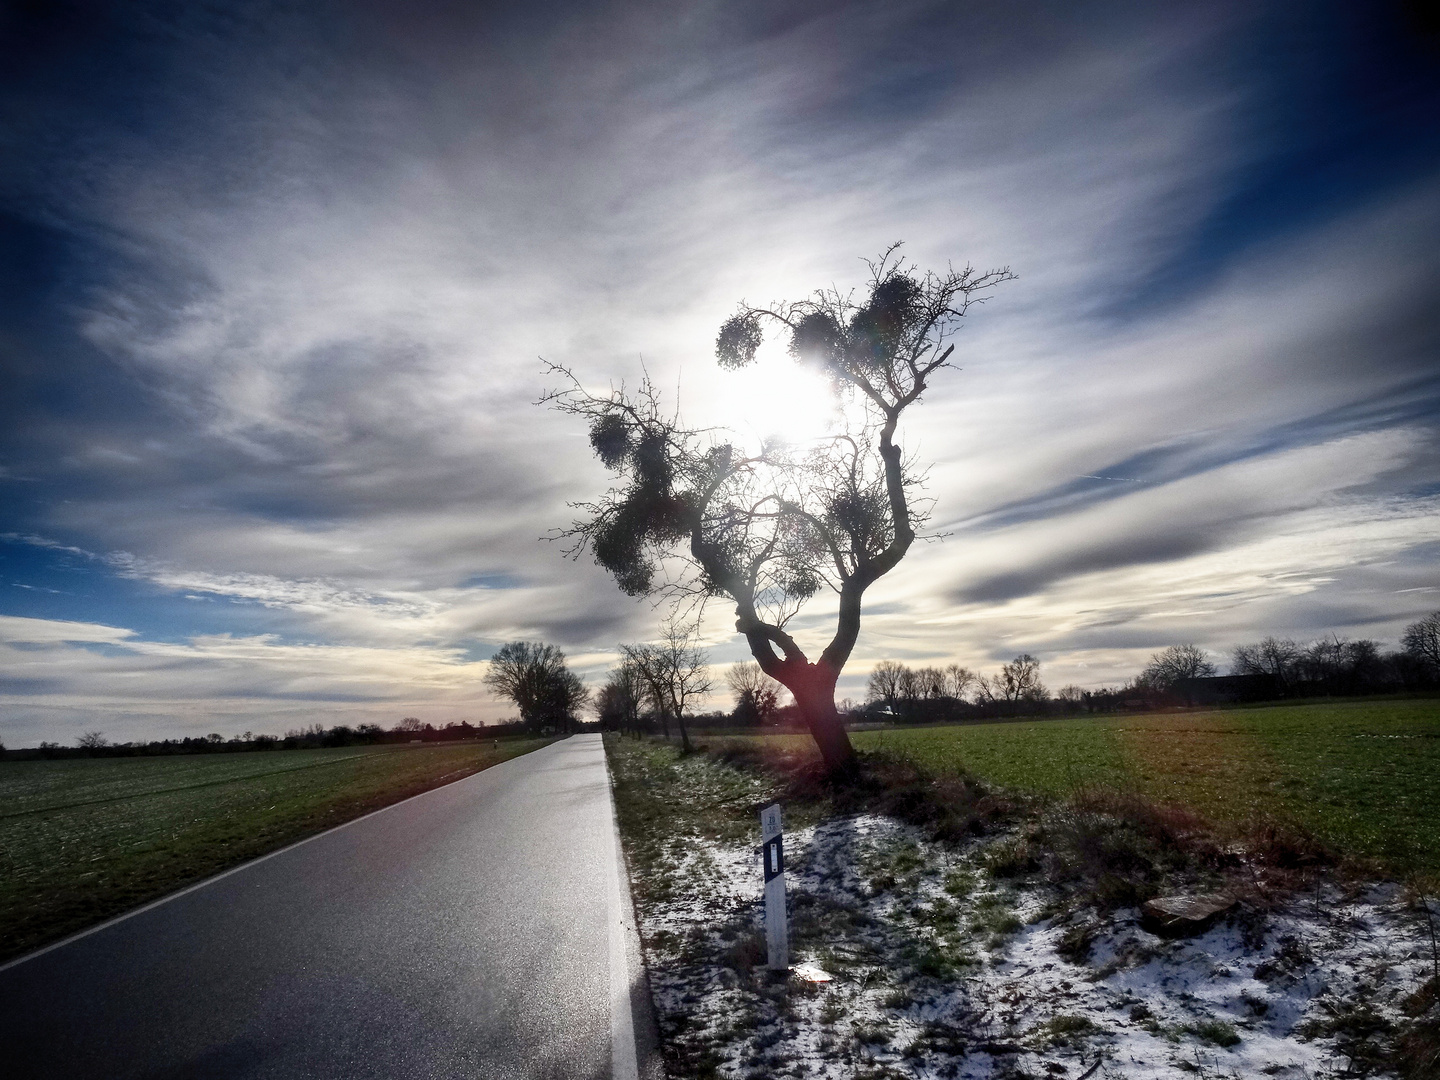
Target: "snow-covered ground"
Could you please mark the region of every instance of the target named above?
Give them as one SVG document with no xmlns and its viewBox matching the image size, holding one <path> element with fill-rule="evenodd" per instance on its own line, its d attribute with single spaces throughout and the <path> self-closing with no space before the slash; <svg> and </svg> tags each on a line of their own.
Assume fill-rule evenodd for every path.
<svg viewBox="0 0 1440 1080">
<path fill-rule="evenodd" d="M 660 1022 L 680 1075 L 850 1077 L 1283 1077 L 1318 1078 L 1371 1072 L 1385 1033 L 1402 1022 L 1401 1002 L 1432 974 L 1432 942 L 1426 921 L 1395 884 L 1344 888 L 1321 877 L 1286 899 L 1240 905 L 1239 914 L 1194 938 L 1170 941 L 1143 930 L 1135 908 L 1100 915 L 1066 902 L 1051 884 L 998 881 L 985 868 L 990 838 L 960 847 L 929 843 L 915 830 L 889 818 L 865 815 L 834 818 L 786 837 L 794 963 L 812 962 L 834 977 L 821 986 L 765 973 L 759 852 L 693 838 L 672 844 L 668 887 L 641 903 L 639 912 Z"/>
</svg>

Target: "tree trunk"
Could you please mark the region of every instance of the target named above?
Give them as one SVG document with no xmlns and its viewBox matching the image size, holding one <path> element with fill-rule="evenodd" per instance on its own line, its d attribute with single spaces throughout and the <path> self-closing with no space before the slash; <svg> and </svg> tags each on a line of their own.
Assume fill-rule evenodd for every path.
<svg viewBox="0 0 1440 1080">
<path fill-rule="evenodd" d="M 829 666 L 822 663 L 807 665 L 803 676 L 786 683 L 794 696 L 797 707 L 820 751 L 828 771 L 833 774 L 844 775 L 853 772 L 856 766 L 856 759 L 854 750 L 834 702 L 834 686 L 839 672 L 832 674 L 822 669 Z"/>
<path fill-rule="evenodd" d="M 837 680 L 858 631 L 860 609 L 857 592 L 852 593 L 847 583 L 841 597 L 840 628 L 835 639 L 816 663 L 809 662 L 786 634 L 773 627 L 767 629 L 754 618 L 753 609 L 737 608 L 737 630 L 745 634 L 753 656 L 766 674 L 789 689 L 830 773 L 847 776 L 856 772 L 856 756 L 835 705 L 834 696 Z M 782 660 L 776 656 L 771 644 L 772 637 L 781 644 L 786 657 Z"/>
</svg>

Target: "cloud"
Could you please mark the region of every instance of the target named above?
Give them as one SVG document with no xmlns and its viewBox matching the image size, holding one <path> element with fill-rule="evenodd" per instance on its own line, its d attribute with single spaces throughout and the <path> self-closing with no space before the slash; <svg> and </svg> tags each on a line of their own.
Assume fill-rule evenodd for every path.
<svg viewBox="0 0 1440 1080">
<path fill-rule="evenodd" d="M 38 644 L 45 645 L 67 643 L 121 644 L 136 635 L 133 630 L 94 624 L 7 616 L 0 616 L 0 642 L 11 644 Z"/>
</svg>

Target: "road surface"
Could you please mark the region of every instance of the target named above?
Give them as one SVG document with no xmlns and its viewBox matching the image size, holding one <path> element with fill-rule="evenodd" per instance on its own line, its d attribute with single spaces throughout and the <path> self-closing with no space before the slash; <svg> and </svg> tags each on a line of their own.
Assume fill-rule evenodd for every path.
<svg viewBox="0 0 1440 1080">
<path fill-rule="evenodd" d="M 641 1031 L 640 1076 L 654 1068 L 646 1047 L 647 1004 L 617 853 L 608 781 L 599 735 L 564 740 L 301 842 L 0 970 L 0 1072 L 9 1080 L 28 1078 L 435 1078 L 629 1080 L 636 1076 L 635 1023 Z"/>
</svg>

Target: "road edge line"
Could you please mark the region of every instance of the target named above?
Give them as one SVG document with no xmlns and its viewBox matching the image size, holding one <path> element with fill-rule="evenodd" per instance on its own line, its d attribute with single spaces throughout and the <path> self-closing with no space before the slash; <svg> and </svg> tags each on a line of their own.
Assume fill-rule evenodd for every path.
<svg viewBox="0 0 1440 1080">
<path fill-rule="evenodd" d="M 664 1080 L 665 1072 L 659 1050 L 659 1038 L 647 968 L 645 964 L 634 907 L 631 883 L 620 834 L 614 794 L 614 780 L 602 735 L 601 751 L 605 762 L 610 809 L 613 850 L 613 870 L 609 877 L 612 1080 Z"/>
<path fill-rule="evenodd" d="M 542 751 L 565 740 L 559 739 L 535 750 L 507 759 L 489 767 L 445 783 L 349 820 L 246 861 L 127 911 L 30 952 L 0 963 L 0 973 L 172 901 L 282 854 L 412 801 L 489 772 L 506 764 Z"/>
</svg>

